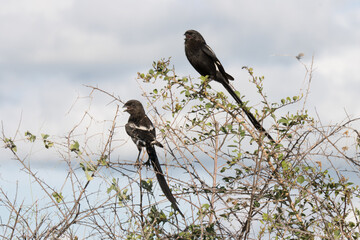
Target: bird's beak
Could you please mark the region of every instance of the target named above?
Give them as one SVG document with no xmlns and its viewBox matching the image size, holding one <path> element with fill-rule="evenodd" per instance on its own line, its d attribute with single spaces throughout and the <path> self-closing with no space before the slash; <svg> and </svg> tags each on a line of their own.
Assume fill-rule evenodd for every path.
<svg viewBox="0 0 360 240">
<path fill-rule="evenodd" d="M 128 108 L 127 106 L 123 106 L 122 108 L 123 112 L 127 112 Z"/>
</svg>

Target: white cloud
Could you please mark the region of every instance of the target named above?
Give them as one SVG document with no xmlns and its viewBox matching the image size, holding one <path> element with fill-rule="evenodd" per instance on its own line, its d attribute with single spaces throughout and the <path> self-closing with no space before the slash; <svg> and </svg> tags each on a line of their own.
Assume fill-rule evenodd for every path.
<svg viewBox="0 0 360 240">
<path fill-rule="evenodd" d="M 360 107 L 357 100 L 360 88 L 360 68 L 357 66 L 360 61 L 360 47 L 351 45 L 346 47 L 342 47 L 338 49 L 333 49 L 320 57 L 316 62 L 317 70 L 316 68 L 315 77 L 322 80 L 321 84 L 318 84 L 315 89 L 319 95 L 317 99 L 325 118 L 329 120 L 342 119 L 346 117 L 345 111 L 353 117 L 360 117 Z"/>
<path fill-rule="evenodd" d="M 302 66 L 292 57 L 272 56 L 276 55 L 297 55 L 300 51 L 305 53 L 304 61 L 310 62 L 311 54 L 315 55 L 315 72 L 311 90 L 311 104 L 321 112 L 327 120 L 343 118 L 343 106 L 353 115 L 360 114 L 356 103 L 358 84 L 358 73 L 359 51 L 357 47 L 359 36 L 359 7 L 351 1 L 342 2 L 332 1 L 325 3 L 318 1 L 262 1 L 254 3 L 246 1 L 199 1 L 195 3 L 190 1 L 96 1 L 57 1 L 39 0 L 35 1 L 4 1 L 0 10 L 0 31 L 5 32 L 0 39 L 0 101 L 0 116 L 11 133 L 16 129 L 21 110 L 23 114 L 23 129 L 32 127 L 62 135 L 83 113 L 83 109 L 79 109 L 77 117 L 71 118 L 65 114 L 78 95 L 84 96 L 88 92 L 81 84 L 95 85 L 118 94 L 124 99 L 139 98 L 140 94 L 135 78 L 138 71 L 143 72 L 150 68 L 153 61 L 170 55 L 179 75 L 199 76 L 188 63 L 183 52 L 183 33 L 190 28 L 199 30 L 216 53 L 228 72 L 236 78 L 235 85 L 250 101 L 252 105 L 258 103 L 256 91 L 248 81 L 248 75 L 240 68 L 244 65 L 254 67 L 257 74 L 265 76 L 265 86 L 269 96 L 275 101 L 285 97 L 295 95 L 302 85 L 305 72 Z M 92 102 L 92 110 L 99 119 L 111 118 L 112 111 L 105 113 L 104 102 Z"/>
<path fill-rule="evenodd" d="M 294 56 L 301 52 L 306 53 L 303 62 L 310 65 L 311 55 L 315 55 L 315 70 L 307 106 L 314 117 L 316 109 L 323 123 L 337 123 L 346 117 L 344 109 L 353 117 L 360 117 L 360 108 L 358 102 L 360 86 L 359 75 L 360 7 L 357 0 L 335 1 L 305 0 L 299 1 L 277 0 L 273 1 L 203 0 L 196 1 L 157 0 L 153 1 L 143 0 L 108 1 L 90 0 L 2 0 L 0 10 L 0 118 L 3 123 L 6 136 L 12 138 L 19 129 L 18 138 L 23 138 L 26 130 L 38 136 L 42 133 L 50 134 L 50 139 L 62 143 L 76 124 L 80 123 L 73 135 L 82 147 L 88 143 L 87 151 L 100 152 L 109 131 L 116 108 L 116 103 L 109 103 L 112 99 L 101 93 L 94 93 L 92 98 L 88 98 L 90 90 L 81 84 L 92 85 L 119 96 L 123 100 L 140 99 L 145 103 L 136 80 L 136 72 L 148 71 L 153 61 L 170 56 L 179 76 L 199 76 L 186 60 L 183 43 L 183 33 L 188 29 L 196 29 L 202 33 L 223 64 L 227 72 L 235 77 L 234 85 L 255 107 L 261 101 L 242 66 L 254 67 L 256 75 L 265 76 L 264 89 L 271 101 L 278 101 L 282 98 L 296 95 L 304 85 L 305 70 Z M 62 185 L 66 171 L 58 161 L 62 158 L 55 149 L 45 150 L 40 140 L 34 145 L 17 141 L 20 157 L 26 157 L 33 163 L 40 163 L 39 174 L 52 186 Z M 12 194 L 18 179 L 26 189 L 19 195 L 29 200 L 28 175 L 19 172 L 19 165 L 8 162 L 12 157 L 8 149 L 0 148 L 0 166 L 3 170 L 0 176 L 5 190 Z M 123 127 L 128 118 L 128 114 L 119 112 L 112 161 L 135 160 L 138 150 L 126 134 Z M 221 84 L 213 83 L 215 89 L 223 90 Z M 160 150 L 159 157 L 166 152 Z M 74 165 L 79 160 L 74 157 Z M 85 113 L 85 120 L 81 121 Z"/>
<path fill-rule="evenodd" d="M 47 18 L 53 18 L 57 16 L 62 11 L 72 6 L 73 0 L 65 0 L 61 1 L 51 0 L 34 0 L 30 1 L 24 0 L 13 1 L 9 0 L 2 0 L 2 6 L 0 10 L 0 15 L 12 16 L 13 15 L 17 17 L 27 15 L 38 15 L 43 16 Z"/>
</svg>

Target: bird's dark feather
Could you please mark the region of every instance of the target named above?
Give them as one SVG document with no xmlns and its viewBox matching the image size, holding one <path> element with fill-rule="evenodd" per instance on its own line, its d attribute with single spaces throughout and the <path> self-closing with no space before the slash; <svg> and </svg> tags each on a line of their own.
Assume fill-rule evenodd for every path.
<svg viewBox="0 0 360 240">
<path fill-rule="evenodd" d="M 251 122 L 258 131 L 263 132 L 273 143 L 274 141 L 270 134 L 265 130 L 255 117 L 243 103 L 240 98 L 235 92 L 229 83 L 229 80 L 235 80 L 232 76 L 225 72 L 224 68 L 221 63 L 216 56 L 213 50 L 206 44 L 205 40 L 200 33 L 194 30 L 188 30 L 185 34 L 185 53 L 190 63 L 195 69 L 198 72 L 203 76 L 209 76 L 209 78 L 214 80 L 220 82 L 231 95 L 243 110 L 248 117 Z"/>
<path fill-rule="evenodd" d="M 130 117 L 128 122 L 125 126 L 125 129 L 128 135 L 132 138 L 135 143 L 139 139 L 144 142 L 151 142 L 156 141 L 156 136 L 155 129 L 152 124 L 151 122 L 146 115 L 140 119 L 132 118 Z M 142 144 L 141 147 L 145 147 L 145 144 Z"/>
<path fill-rule="evenodd" d="M 144 109 L 142 105 L 139 101 L 135 100 L 131 100 L 124 104 L 125 109 L 130 115 L 128 122 L 125 126 L 126 133 L 131 137 L 133 141 L 137 146 L 139 152 L 138 159 L 144 146 L 149 156 L 149 159 L 154 169 L 157 179 L 162 190 L 164 194 L 171 203 L 174 209 L 176 210 L 184 217 L 183 213 L 182 213 L 177 204 L 177 202 L 170 189 L 167 183 L 161 168 L 156 152 L 154 145 L 161 147 L 163 147 L 161 143 L 156 140 L 156 132 L 152 122 L 146 115 Z"/>
<path fill-rule="evenodd" d="M 170 189 L 167 183 L 161 168 L 154 146 L 151 144 L 147 144 L 146 149 L 150 159 L 151 159 L 151 163 L 154 169 L 155 173 L 156 176 L 160 186 L 164 194 L 167 198 L 172 204 L 172 207 L 176 210 L 185 218 L 185 217 L 179 208 L 177 204 L 177 202 Z"/>
<path fill-rule="evenodd" d="M 190 63 L 195 69 L 197 71 L 203 76 L 209 76 L 209 78 L 221 83 L 225 82 L 227 83 L 235 78 L 226 73 L 221 63 L 216 56 L 214 52 L 206 43 L 204 39 L 201 34 L 194 30 L 190 30 L 185 33 L 186 38 L 185 41 L 185 53 Z"/>
</svg>

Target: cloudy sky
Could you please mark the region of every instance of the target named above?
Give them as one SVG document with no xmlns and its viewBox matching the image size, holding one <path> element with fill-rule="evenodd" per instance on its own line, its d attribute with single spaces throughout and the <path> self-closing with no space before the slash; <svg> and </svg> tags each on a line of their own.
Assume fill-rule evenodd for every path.
<svg viewBox="0 0 360 240">
<path fill-rule="evenodd" d="M 0 20 L 0 119 L 6 136 L 14 138 L 17 128 L 21 134 L 28 130 L 35 134 L 47 133 L 53 136 L 65 136 L 89 108 L 100 128 L 99 132 L 107 130 L 101 121 L 113 119 L 115 107 L 109 103 L 110 99 L 100 94 L 87 98 L 91 90 L 83 85 L 97 86 L 119 96 L 124 100 L 136 98 L 144 101 L 136 79 L 137 73 L 147 71 L 154 60 L 170 57 L 178 75 L 198 77 L 197 73 L 186 60 L 183 44 L 185 30 L 196 29 L 202 34 L 222 62 L 227 72 L 236 78 L 234 85 L 254 105 L 258 104 L 256 90 L 248 81 L 249 77 L 241 67 L 246 65 L 254 68 L 256 74 L 265 76 L 264 86 L 270 101 L 278 101 L 282 98 L 296 95 L 304 85 L 305 69 L 302 63 L 309 66 L 314 55 L 314 74 L 311 85 L 308 107 L 312 113 L 317 112 L 324 123 L 336 123 L 345 119 L 347 113 L 352 117 L 360 117 L 359 93 L 360 89 L 360 1 L 280 0 L 243 1 L 235 0 L 218 1 L 214 0 L 133 0 L 129 1 L 69 0 L 1 0 Z M 4 169 L 11 155 L 3 147 L 0 151 L 0 168 Z M 306 54 L 301 63 L 294 57 L 300 53 Z M 119 121 L 126 121 L 128 116 L 120 113 Z M 125 136 L 122 129 L 118 137 Z"/>
<path fill-rule="evenodd" d="M 55 141 L 60 141 L 79 123 L 78 131 L 79 141 L 90 136 L 95 136 L 94 146 L 99 148 L 110 127 L 116 108 L 107 95 L 97 93 L 89 97 L 91 90 L 83 85 L 97 86 L 126 100 L 135 98 L 145 102 L 137 78 L 137 72 L 144 72 L 150 69 L 153 61 L 170 57 L 178 76 L 199 77 L 198 73 L 189 64 L 184 53 L 184 32 L 189 29 L 198 30 L 216 53 L 228 73 L 235 77 L 234 85 L 251 105 L 258 105 L 260 101 L 246 71 L 242 70 L 242 66 L 253 67 L 256 75 L 265 76 L 264 88 L 270 101 L 277 101 L 288 96 L 294 96 L 304 87 L 306 71 L 303 64 L 309 67 L 314 56 L 314 70 L 307 107 L 312 115 L 317 114 L 323 124 L 342 122 L 349 114 L 351 118 L 360 117 L 360 105 L 358 101 L 360 90 L 360 2 L 356 0 L 327 0 L 258 0 L 254 1 L 232 0 L 132 0 L 126 1 L 109 0 L 105 1 L 93 0 L 0 0 L 0 116 L 1 126 L 6 136 L 17 139 L 18 152 L 49 185 L 59 190 L 68 174 L 55 150 L 48 151 L 40 144 L 34 145 L 21 141 L 26 130 L 38 136 L 45 132 Z M 0 149 L 0 187 L 12 198 L 15 194 L 15 189 L 19 187 L 19 198 L 34 203 L 42 192 L 26 173 L 20 171 L 22 167 L 2 145 Z M 118 117 L 117 152 L 121 159 L 131 159 L 138 154 L 132 142 L 124 143 L 128 139 L 122 126 L 129 116 L 121 112 Z M 300 63 L 294 56 L 305 53 Z M 3 208 L 0 212 L 2 219 L 7 214 Z M 84 113 L 89 115 L 81 122 Z"/>
</svg>

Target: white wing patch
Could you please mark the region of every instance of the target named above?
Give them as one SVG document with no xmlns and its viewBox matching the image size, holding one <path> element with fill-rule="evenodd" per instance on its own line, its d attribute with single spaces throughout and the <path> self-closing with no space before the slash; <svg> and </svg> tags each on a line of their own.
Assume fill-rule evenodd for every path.
<svg viewBox="0 0 360 240">
<path fill-rule="evenodd" d="M 221 66 L 221 64 L 219 60 L 218 61 L 216 55 L 212 49 L 207 45 L 205 45 L 208 50 L 214 55 L 212 56 L 211 57 L 216 59 L 217 60 L 213 63 L 216 63 L 214 64 L 217 71 L 219 71 L 219 67 L 217 66 Z"/>
<path fill-rule="evenodd" d="M 132 138 L 133 142 L 138 146 L 145 147 L 146 146 L 146 142 L 142 140 L 136 138 Z"/>
<path fill-rule="evenodd" d="M 218 61 L 215 62 L 216 64 L 215 63 L 216 71 L 220 71 L 218 67 L 219 66 L 221 66 L 221 63 Z"/>
<path fill-rule="evenodd" d="M 129 127 L 135 129 L 146 131 L 152 131 L 154 128 L 151 124 L 150 128 L 143 126 L 137 126 L 137 125 L 133 123 L 129 123 Z"/>
</svg>

